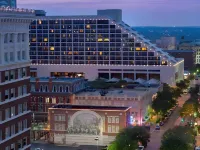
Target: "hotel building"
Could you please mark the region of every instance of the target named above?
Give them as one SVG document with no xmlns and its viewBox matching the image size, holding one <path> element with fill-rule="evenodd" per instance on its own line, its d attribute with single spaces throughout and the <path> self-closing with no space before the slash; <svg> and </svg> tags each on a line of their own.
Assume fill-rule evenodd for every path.
<svg viewBox="0 0 200 150">
<path fill-rule="evenodd" d="M 30 140 L 31 111 L 30 111 L 28 106 L 28 102 L 30 98 L 30 90 L 29 86 L 30 76 L 30 64 L 31 62 L 29 56 L 29 24 L 31 23 L 34 13 L 32 10 L 18 9 L 0 8 L 0 150 L 19 150 L 17 149 L 25 150 L 30 150 L 31 145 Z"/>
<path fill-rule="evenodd" d="M 31 72 L 39 77 L 59 75 L 62 76 L 83 76 L 87 79 L 92 80 L 99 78 L 105 78 L 109 79 L 114 78 L 120 78 L 118 79 L 129 78 L 134 80 L 141 78 L 148 80 L 152 78 L 158 79 L 162 82 L 174 85 L 176 81 L 183 79 L 184 67 L 184 59 L 177 59 L 171 56 L 160 48 L 157 47 L 134 30 L 128 25 L 122 21 L 122 14 L 121 10 L 98 10 L 98 14 L 91 16 L 36 16 L 34 21 L 30 24 L 30 56 L 32 61 Z"/>
<path fill-rule="evenodd" d="M 115 138 L 115 137 L 120 130 L 130 125 L 130 107 L 122 107 L 104 106 L 76 105 L 62 104 L 58 104 L 49 109 L 49 119 L 50 139 L 49 137 L 50 142 L 58 144 L 77 145 L 96 145 L 97 143 L 96 138 L 98 138 L 98 145 L 107 145 L 111 143 Z"/>
</svg>

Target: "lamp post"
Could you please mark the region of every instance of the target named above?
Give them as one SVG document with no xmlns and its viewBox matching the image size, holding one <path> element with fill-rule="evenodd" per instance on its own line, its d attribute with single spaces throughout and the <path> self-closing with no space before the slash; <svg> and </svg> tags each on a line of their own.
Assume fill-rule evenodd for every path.
<svg viewBox="0 0 200 150">
<path fill-rule="evenodd" d="M 96 136 L 95 140 L 97 143 L 97 150 L 98 150 L 98 144 L 99 138 L 97 137 Z"/>
</svg>

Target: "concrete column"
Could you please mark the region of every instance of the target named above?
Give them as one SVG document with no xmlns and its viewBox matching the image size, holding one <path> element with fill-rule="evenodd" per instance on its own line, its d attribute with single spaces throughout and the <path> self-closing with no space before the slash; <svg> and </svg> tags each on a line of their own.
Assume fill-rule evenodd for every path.
<svg viewBox="0 0 200 150">
<path fill-rule="evenodd" d="M 25 33 L 25 56 L 26 60 L 30 60 L 29 51 L 30 51 L 29 44 L 29 33 Z"/>
<path fill-rule="evenodd" d="M 134 80 L 138 80 L 136 78 L 136 73 L 134 71 Z"/>
<path fill-rule="evenodd" d="M 1 33 L 0 36 L 0 64 L 4 64 L 4 34 Z"/>
<path fill-rule="evenodd" d="M 17 37 L 18 39 L 17 34 L 18 33 L 14 33 L 13 36 L 14 50 L 14 61 L 17 62 L 18 61 L 17 54 Z"/>
</svg>

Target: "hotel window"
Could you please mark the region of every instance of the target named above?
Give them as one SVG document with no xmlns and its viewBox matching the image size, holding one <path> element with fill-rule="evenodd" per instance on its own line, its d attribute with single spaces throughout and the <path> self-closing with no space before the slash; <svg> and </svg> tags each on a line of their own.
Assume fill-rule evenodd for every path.
<svg viewBox="0 0 200 150">
<path fill-rule="evenodd" d="M 34 92 L 35 90 L 35 85 L 32 84 L 31 87 L 31 91 Z"/>
<path fill-rule="evenodd" d="M 12 43 L 14 38 L 14 35 L 12 34 L 10 34 L 10 38 L 9 42 Z"/>
<path fill-rule="evenodd" d="M 111 125 L 108 125 L 108 133 L 111 133 L 112 132 L 112 128 Z"/>
<path fill-rule="evenodd" d="M 104 53 L 100 52 L 99 51 L 99 55 L 102 55 Z"/>
<path fill-rule="evenodd" d="M 18 114 L 22 113 L 22 104 L 18 104 Z"/>
<path fill-rule="evenodd" d="M 15 124 L 11 126 L 11 136 L 15 134 Z"/>
<path fill-rule="evenodd" d="M 10 146 L 8 146 L 4 149 L 6 150 L 10 150 Z"/>
<path fill-rule="evenodd" d="M 21 52 L 19 50 L 17 53 L 17 59 L 20 60 L 21 60 Z"/>
<path fill-rule="evenodd" d="M 49 97 L 46 97 L 45 100 L 46 103 L 49 103 Z"/>
<path fill-rule="evenodd" d="M 112 117 L 108 117 L 108 123 L 111 123 L 112 121 Z"/>
<path fill-rule="evenodd" d="M 52 99 L 52 103 L 55 104 L 56 104 L 56 98 L 54 96 Z"/>
<path fill-rule="evenodd" d="M 116 121 L 115 119 L 116 123 L 119 123 L 119 117 L 116 117 Z"/>
<path fill-rule="evenodd" d="M 98 38 L 98 42 L 102 42 L 104 40 L 102 38 Z"/>
<path fill-rule="evenodd" d="M 23 87 L 23 95 L 26 94 L 27 94 L 27 86 L 25 84 Z"/>
<path fill-rule="evenodd" d="M 26 41 L 25 40 L 25 34 L 22 34 L 22 42 Z"/>
<path fill-rule="evenodd" d="M 27 127 L 27 119 L 23 120 L 23 128 L 26 129 Z"/>
<path fill-rule="evenodd" d="M 38 24 L 42 24 L 42 21 L 40 20 L 38 20 Z"/>
<path fill-rule="evenodd" d="M 25 77 L 26 75 L 26 68 L 23 68 L 22 71 L 22 77 Z"/>
<path fill-rule="evenodd" d="M 16 79 L 15 78 L 15 70 L 11 70 L 10 75 L 10 80 Z"/>
<path fill-rule="evenodd" d="M 44 42 L 48 42 L 48 38 L 44 38 Z"/>
<path fill-rule="evenodd" d="M 112 123 L 115 123 L 115 117 L 112 117 Z"/>
<path fill-rule="evenodd" d="M 13 88 L 11 89 L 10 98 L 14 98 L 15 96 L 15 89 Z"/>
<path fill-rule="evenodd" d="M 116 131 L 116 130 L 115 126 L 112 126 L 112 133 L 115 133 Z"/>
<path fill-rule="evenodd" d="M 57 86 L 53 86 L 52 92 L 57 92 L 56 87 Z"/>
<path fill-rule="evenodd" d="M 5 34 L 4 39 L 4 43 L 8 43 L 8 34 Z"/>
<path fill-rule="evenodd" d="M 15 116 L 15 106 L 14 106 L 12 107 L 11 108 L 11 117 Z"/>
<path fill-rule="evenodd" d="M 18 97 L 21 96 L 22 96 L 22 86 L 18 87 Z"/>
<path fill-rule="evenodd" d="M 19 121 L 18 124 L 18 132 L 22 131 L 22 121 Z"/>
<path fill-rule="evenodd" d="M 2 121 L 2 111 L 0 111 L 0 121 Z"/>
<path fill-rule="evenodd" d="M 45 85 L 45 92 L 48 92 L 48 85 Z"/>
<path fill-rule="evenodd" d="M 69 89 L 67 85 L 65 88 L 65 92 L 68 92 Z"/>
<path fill-rule="evenodd" d="M 9 119 L 10 117 L 10 108 L 7 108 L 5 111 L 5 119 Z"/>
<path fill-rule="evenodd" d="M 14 60 L 14 53 L 12 52 L 10 52 L 10 61 L 13 62 Z"/>
<path fill-rule="evenodd" d="M 26 52 L 24 51 L 22 51 L 22 60 L 25 60 L 26 58 Z"/>
<path fill-rule="evenodd" d="M 22 147 L 22 139 L 18 140 L 18 149 L 21 149 Z"/>
<path fill-rule="evenodd" d="M 8 100 L 9 98 L 9 90 L 5 90 L 5 100 Z"/>
<path fill-rule="evenodd" d="M 9 71 L 5 71 L 5 81 L 9 81 Z"/>
<path fill-rule="evenodd" d="M 32 38 L 32 42 L 36 42 L 36 38 Z"/>
<path fill-rule="evenodd" d="M 10 127 L 7 127 L 5 132 L 5 136 L 6 138 L 10 137 Z"/>
<path fill-rule="evenodd" d="M 53 51 L 56 49 L 54 47 L 50 47 L 50 50 Z"/>
<path fill-rule="evenodd" d="M 116 126 L 116 133 L 120 132 L 119 131 L 119 126 Z"/>
<path fill-rule="evenodd" d="M 11 144 L 11 149 L 9 150 L 15 150 L 15 143 Z"/>
<path fill-rule="evenodd" d="M 136 51 L 140 51 L 141 49 L 142 48 L 136 47 Z"/>
<path fill-rule="evenodd" d="M 86 28 L 89 29 L 92 27 L 90 25 L 86 25 Z"/>
<path fill-rule="evenodd" d="M 60 86 L 59 89 L 60 92 L 63 92 L 63 86 Z"/>
<path fill-rule="evenodd" d="M 0 142 L 2 139 L 2 130 L 0 130 Z"/>
<path fill-rule="evenodd" d="M 146 47 L 142 47 L 142 51 L 147 51 L 147 48 Z"/>
<path fill-rule="evenodd" d="M 27 137 L 23 138 L 23 146 L 24 148 L 27 144 Z"/>
<path fill-rule="evenodd" d="M 27 111 L 27 102 L 24 102 L 23 105 L 23 111 Z"/>
<path fill-rule="evenodd" d="M 58 97 L 59 103 L 64 103 L 64 101 L 63 97 Z"/>
<path fill-rule="evenodd" d="M 40 85 L 40 92 L 43 92 L 43 85 Z"/>
</svg>

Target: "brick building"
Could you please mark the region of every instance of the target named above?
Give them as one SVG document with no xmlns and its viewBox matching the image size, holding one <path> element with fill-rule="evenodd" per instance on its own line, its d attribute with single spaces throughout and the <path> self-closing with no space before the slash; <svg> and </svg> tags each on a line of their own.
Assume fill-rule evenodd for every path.
<svg viewBox="0 0 200 150">
<path fill-rule="evenodd" d="M 54 108 L 49 108 L 49 112 L 48 116 L 49 118 L 50 134 L 50 142 L 62 144 L 72 144 L 74 143 L 82 145 L 96 145 L 95 137 L 96 139 L 98 136 L 98 145 L 107 145 L 114 140 L 115 137 L 119 130 L 125 128 L 130 124 L 131 116 L 129 107 L 124 107 L 102 106 L 70 105 L 64 104 L 60 104 L 53 107 Z"/>
<path fill-rule="evenodd" d="M 141 88 L 139 89 L 132 90 L 127 89 L 119 90 L 120 89 L 112 90 L 107 90 L 105 95 L 102 96 L 100 93 L 102 91 L 88 92 L 81 92 L 73 96 L 73 99 L 72 104 L 77 105 L 88 105 L 88 104 L 96 106 L 106 106 L 131 107 L 131 111 L 133 118 L 133 125 L 142 125 L 145 121 L 144 122 L 146 115 L 147 117 L 147 109 L 150 104 L 151 106 L 152 99 L 154 95 L 159 89 L 157 88 Z"/>
<path fill-rule="evenodd" d="M 30 132 L 31 116 L 31 112 L 28 106 L 28 102 L 30 98 L 30 89 L 29 85 L 30 75 L 30 69 L 29 46 L 29 25 L 31 21 L 31 17 L 35 14 L 33 10 L 18 9 L 0 8 L 0 150 L 30 150 L 31 145 L 30 142 Z"/>
<path fill-rule="evenodd" d="M 80 91 L 84 89 L 85 87 L 85 80 L 80 78 L 56 78 L 43 77 L 39 78 L 31 78 L 31 99 L 30 103 L 31 109 L 34 113 L 33 118 L 35 122 L 45 122 L 47 121 L 47 117 L 48 109 L 49 108 L 57 104 L 62 103 L 64 104 L 71 103 L 72 94 Z"/>
</svg>

